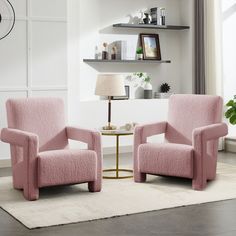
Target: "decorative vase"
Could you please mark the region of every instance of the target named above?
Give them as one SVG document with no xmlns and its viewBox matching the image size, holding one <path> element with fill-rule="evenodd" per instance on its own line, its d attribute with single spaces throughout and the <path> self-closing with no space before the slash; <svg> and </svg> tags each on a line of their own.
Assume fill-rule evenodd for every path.
<svg viewBox="0 0 236 236">
<path fill-rule="evenodd" d="M 111 54 L 111 60 L 116 60 L 116 54 Z"/>
<path fill-rule="evenodd" d="M 102 60 L 108 60 L 109 59 L 108 56 L 108 52 L 106 51 L 102 51 Z"/>
<path fill-rule="evenodd" d="M 144 99 L 152 99 L 153 97 L 152 90 L 152 86 L 150 82 L 145 82 L 144 87 L 143 85 L 144 93 Z"/>
<path fill-rule="evenodd" d="M 137 60 L 143 60 L 143 54 L 137 54 Z"/>
<path fill-rule="evenodd" d="M 144 13 L 145 17 L 143 20 L 144 24 L 150 24 L 150 17 L 148 13 Z"/>
</svg>

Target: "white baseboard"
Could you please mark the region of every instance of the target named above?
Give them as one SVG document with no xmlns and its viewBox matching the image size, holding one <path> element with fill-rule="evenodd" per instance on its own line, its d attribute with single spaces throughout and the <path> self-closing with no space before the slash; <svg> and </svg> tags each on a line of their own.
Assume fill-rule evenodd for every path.
<svg viewBox="0 0 236 236">
<path fill-rule="evenodd" d="M 0 162 L 0 168 L 12 167 L 11 166 L 11 160 L 9 159 L 1 159 Z"/>
<path fill-rule="evenodd" d="M 236 138 L 232 138 L 228 137 L 225 139 L 225 151 L 230 152 L 236 153 Z"/>
</svg>

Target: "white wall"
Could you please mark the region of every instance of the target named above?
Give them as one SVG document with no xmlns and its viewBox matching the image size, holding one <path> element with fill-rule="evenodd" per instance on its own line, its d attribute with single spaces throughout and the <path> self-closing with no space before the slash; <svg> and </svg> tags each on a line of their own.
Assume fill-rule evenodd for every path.
<svg viewBox="0 0 236 236">
<path fill-rule="evenodd" d="M 10 35 L 5 39 L 0 41 L 0 118 L 0 127 L 7 127 L 5 108 L 5 103 L 8 98 L 12 98 L 38 96 L 58 96 L 67 101 L 67 22 L 67 0 L 11 0 L 12 3 L 15 8 L 17 18 L 15 27 Z M 9 145 L 0 143 L 0 159 L 9 158 Z M 3 11 L 3 17 L 8 16 Z"/>
<path fill-rule="evenodd" d="M 183 93 L 192 93 L 193 91 L 194 69 L 194 49 L 195 51 L 194 40 L 194 0 L 181 0 L 180 3 L 180 24 L 185 25 L 189 25 L 190 27 L 189 31 L 188 31 L 184 33 L 180 32 L 181 36 L 180 41 L 181 39 L 181 62 L 180 60 L 181 65 L 179 73 L 181 73 L 181 88 L 180 92 Z"/>
<path fill-rule="evenodd" d="M 223 22 L 223 77 L 224 93 L 224 97 L 225 101 L 231 100 L 235 94 L 236 96 L 236 61 L 235 57 L 236 47 L 236 12 L 236 0 L 222 0 Z M 236 136 L 236 127 L 231 125 L 229 125 L 229 136 Z"/>
</svg>

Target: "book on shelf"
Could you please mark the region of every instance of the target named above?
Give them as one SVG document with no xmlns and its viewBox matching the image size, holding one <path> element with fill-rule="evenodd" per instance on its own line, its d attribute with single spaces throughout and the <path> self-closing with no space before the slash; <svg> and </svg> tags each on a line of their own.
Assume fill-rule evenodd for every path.
<svg viewBox="0 0 236 236">
<path fill-rule="evenodd" d="M 113 51 L 113 48 L 117 49 L 116 50 L 116 60 L 126 60 L 127 58 L 127 41 L 123 41 L 121 40 L 119 41 L 115 41 L 110 44 L 109 45 L 109 49 L 108 47 L 109 53 L 109 55 L 111 55 Z"/>
</svg>

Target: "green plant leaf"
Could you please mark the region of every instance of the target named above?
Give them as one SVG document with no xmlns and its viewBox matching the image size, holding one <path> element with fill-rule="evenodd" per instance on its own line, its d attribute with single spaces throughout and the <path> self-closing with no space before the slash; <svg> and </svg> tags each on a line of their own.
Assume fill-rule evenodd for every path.
<svg viewBox="0 0 236 236">
<path fill-rule="evenodd" d="M 142 47 L 138 47 L 136 50 L 137 55 L 138 54 L 142 54 L 143 52 L 143 51 Z"/>
<path fill-rule="evenodd" d="M 235 101 L 234 100 L 230 100 L 226 105 L 227 107 L 234 106 L 235 105 Z"/>
<path fill-rule="evenodd" d="M 236 114 L 232 115 L 230 118 L 230 122 L 232 125 L 236 125 Z"/>
<path fill-rule="evenodd" d="M 150 76 L 148 76 L 144 78 L 145 83 L 146 82 L 150 82 L 151 80 Z"/>
<path fill-rule="evenodd" d="M 231 117 L 231 116 L 235 114 L 236 116 L 236 112 L 234 108 L 232 108 L 228 109 L 225 113 L 225 116 L 227 119 Z"/>
</svg>

